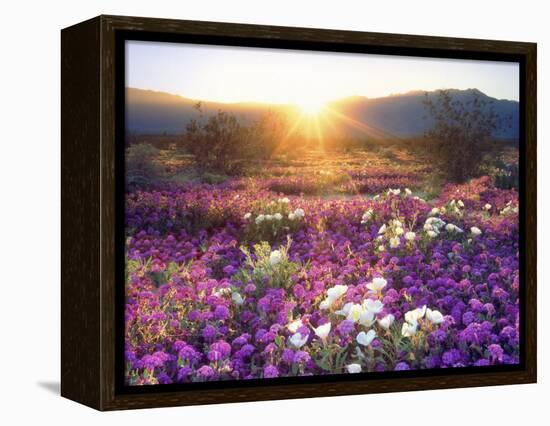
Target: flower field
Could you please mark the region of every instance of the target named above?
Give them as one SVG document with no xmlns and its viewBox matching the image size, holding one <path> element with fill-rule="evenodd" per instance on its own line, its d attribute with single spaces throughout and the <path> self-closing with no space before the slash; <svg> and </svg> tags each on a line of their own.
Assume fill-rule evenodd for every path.
<svg viewBox="0 0 550 426">
<path fill-rule="evenodd" d="M 519 260 L 518 193 L 512 189 L 498 189 L 492 176 L 479 177 L 462 184 L 444 184 L 434 197 L 427 197 L 424 182 L 430 173 L 429 162 L 387 158 L 372 153 L 368 158 L 345 154 L 327 159 L 305 158 L 299 161 L 274 164 L 248 176 L 238 176 L 214 183 L 175 180 L 159 187 L 134 188 L 126 193 L 126 235 L 125 376 L 127 385 L 140 385 L 443 368 L 519 363 Z M 178 169 L 178 164 L 165 164 L 167 169 Z"/>
</svg>

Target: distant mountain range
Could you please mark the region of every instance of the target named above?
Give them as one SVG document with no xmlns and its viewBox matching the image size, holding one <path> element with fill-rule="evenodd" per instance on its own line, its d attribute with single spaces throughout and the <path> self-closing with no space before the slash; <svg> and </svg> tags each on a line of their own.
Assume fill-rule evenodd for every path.
<svg viewBox="0 0 550 426">
<path fill-rule="evenodd" d="M 330 131 L 341 135 L 356 136 L 367 135 L 380 138 L 389 137 L 405 138 L 420 136 L 433 126 L 433 121 L 429 118 L 423 102 L 426 98 L 425 91 L 414 91 L 409 93 L 378 98 L 366 98 L 359 95 L 331 101 L 323 114 L 331 114 L 330 120 L 320 120 L 330 122 L 323 131 Z M 190 120 L 199 116 L 195 106 L 199 101 L 167 93 L 131 88 L 126 88 L 126 129 L 133 134 L 182 134 Z M 495 131 L 494 137 L 506 139 L 517 139 L 519 135 L 519 103 L 515 101 L 494 99 L 476 89 L 450 90 L 452 98 L 461 101 L 467 101 L 477 97 L 488 102 L 491 108 L 501 117 L 504 124 Z M 277 105 L 257 103 L 223 103 L 206 101 L 201 103 L 205 116 L 221 110 L 234 114 L 245 123 L 259 118 L 268 112 L 299 113 L 295 105 Z M 428 92 L 428 97 L 436 97 L 438 91 Z"/>
</svg>

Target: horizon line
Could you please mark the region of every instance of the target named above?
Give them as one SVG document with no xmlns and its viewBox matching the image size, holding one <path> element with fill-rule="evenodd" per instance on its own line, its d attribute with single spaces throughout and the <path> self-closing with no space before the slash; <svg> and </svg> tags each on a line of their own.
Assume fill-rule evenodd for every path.
<svg viewBox="0 0 550 426">
<path fill-rule="evenodd" d="M 477 91 L 485 96 L 498 101 L 506 101 L 519 103 L 519 100 L 504 98 L 497 98 L 489 95 L 477 88 L 457 89 L 459 88 L 441 88 L 432 90 L 418 89 L 412 89 L 406 92 L 392 93 L 385 96 L 371 97 L 357 94 L 345 95 L 341 97 L 332 98 L 327 100 L 325 104 L 351 98 L 361 98 L 369 100 L 374 100 L 395 97 L 411 95 L 418 93 L 432 93 L 440 91 L 457 91 L 461 92 L 472 91 Z M 229 101 L 189 97 L 176 93 L 153 89 L 146 88 L 125 86 L 125 90 L 129 89 L 145 91 L 179 97 L 180 98 L 198 102 L 213 103 L 230 105 L 254 104 L 280 106 L 297 106 L 298 103 L 290 101 L 285 103 L 281 102 L 273 102 L 262 100 L 251 100 Z"/>
</svg>

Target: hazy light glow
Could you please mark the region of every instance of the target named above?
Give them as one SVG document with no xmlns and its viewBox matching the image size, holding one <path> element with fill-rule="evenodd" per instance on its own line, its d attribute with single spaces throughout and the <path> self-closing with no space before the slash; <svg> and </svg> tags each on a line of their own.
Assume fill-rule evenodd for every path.
<svg viewBox="0 0 550 426">
<path fill-rule="evenodd" d="M 476 88 L 488 95 L 500 99 L 519 100 L 519 63 L 507 62 L 421 58 L 397 56 L 306 51 L 201 45 L 159 42 L 127 41 L 126 46 L 126 86 L 166 92 L 194 99 L 225 102 L 295 103 L 306 114 L 317 114 L 329 100 L 358 95 L 372 98 L 404 93 L 414 90 L 432 90 L 446 88 L 464 89 Z"/>
</svg>

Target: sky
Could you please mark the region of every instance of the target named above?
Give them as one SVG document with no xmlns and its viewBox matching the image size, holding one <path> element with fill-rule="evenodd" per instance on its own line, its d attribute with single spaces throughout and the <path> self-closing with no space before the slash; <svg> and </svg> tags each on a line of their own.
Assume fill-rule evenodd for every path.
<svg viewBox="0 0 550 426">
<path fill-rule="evenodd" d="M 159 42 L 126 41 L 126 86 L 131 87 L 166 92 L 197 100 L 227 102 L 241 102 L 290 103 L 314 108 L 328 101 L 349 96 L 364 96 L 373 98 L 408 92 L 414 90 L 430 90 L 450 88 L 461 89 L 476 88 L 488 95 L 500 99 L 519 100 L 519 67 L 518 63 L 451 59 L 440 59 L 382 55 L 304 51 Z"/>
</svg>

